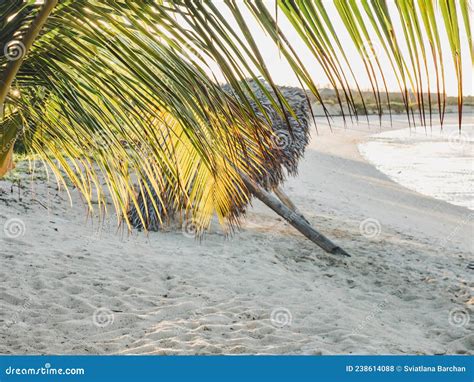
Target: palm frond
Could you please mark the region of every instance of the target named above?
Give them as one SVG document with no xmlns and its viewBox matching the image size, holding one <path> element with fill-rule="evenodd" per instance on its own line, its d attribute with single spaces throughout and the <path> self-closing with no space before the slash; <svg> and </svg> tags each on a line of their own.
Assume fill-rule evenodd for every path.
<svg viewBox="0 0 474 382">
<path fill-rule="evenodd" d="M 14 87 L 22 96 L 9 99 L 3 129 L 16 120 L 21 122 L 25 143 L 51 167 L 59 182 L 66 186 L 64 173 L 80 191 L 91 208 L 94 196 L 98 199 L 99 209 L 105 206 L 106 191 L 110 194 L 119 216 L 126 219 L 130 204 L 137 205 L 137 195 L 132 183 L 144 184 L 140 179 L 152 179 L 153 191 L 159 194 L 165 182 L 172 184 L 176 203 L 185 203 L 185 208 L 192 210 L 201 227 L 205 227 L 214 213 L 232 225 L 236 222 L 235 206 L 248 203 L 241 181 L 234 167 L 254 178 L 264 171 L 263 165 L 273 162 L 268 150 L 271 144 L 271 130 L 261 119 L 221 90 L 217 84 L 202 71 L 183 58 L 183 53 L 163 41 L 166 34 L 155 27 L 146 30 L 147 20 L 141 17 L 144 8 L 128 9 L 124 19 L 123 3 L 113 2 L 107 4 L 88 2 L 84 13 L 85 2 L 75 1 L 58 9 L 48 21 L 47 30 L 36 42 L 16 78 Z"/>
<path fill-rule="evenodd" d="M 59 182 L 67 188 L 66 176 L 78 188 L 91 208 L 95 198 L 102 209 L 109 194 L 120 218 L 129 223 L 129 209 L 135 208 L 135 218 L 145 225 L 152 211 L 172 214 L 181 210 L 192 215 L 200 229 L 206 228 L 213 214 L 231 227 L 235 226 L 250 197 L 239 174 L 244 174 L 255 182 L 269 172 L 277 181 L 283 179 L 282 154 L 274 150 L 272 123 L 276 114 L 292 136 L 303 117 L 291 105 L 283 88 L 277 86 L 246 15 L 251 14 L 279 50 L 292 69 L 300 84 L 315 96 L 329 116 L 317 86 L 299 52 L 280 27 L 278 17 L 285 17 L 322 69 L 335 91 L 341 112 L 357 116 L 356 95 L 362 97 L 359 80 L 346 53 L 346 44 L 329 16 L 328 3 L 321 0 L 277 0 L 277 13 L 261 0 L 224 0 L 221 7 L 210 1 L 132 1 L 64 0 L 58 4 L 25 56 L 5 103 L 0 132 L 0 166 L 3 170 L 12 143 L 20 135 L 25 145 L 51 167 Z M 472 58 L 472 41 L 467 0 L 395 0 L 395 7 L 389 7 L 387 0 L 334 0 L 334 6 L 362 61 L 381 116 L 383 94 L 391 104 L 386 82 L 387 69 L 393 73 L 400 88 L 408 117 L 413 116 L 412 96 L 422 124 L 426 124 L 424 90 L 428 90 L 427 106 L 431 122 L 432 106 L 430 88 L 436 88 L 439 117 L 443 120 L 447 75 L 443 58 L 448 50 L 455 65 L 461 119 L 462 95 L 461 29 L 465 28 Z M 1 2 L 0 67 L 3 71 L 11 60 L 5 46 L 14 39 L 21 41 L 41 7 L 33 1 Z M 218 73 L 224 77 L 231 90 L 226 92 L 215 80 Z M 146 197 L 153 197 L 152 207 L 142 209 L 139 202 Z M 436 85 L 430 83 L 430 67 L 435 67 Z M 450 46 L 443 46 L 440 35 L 446 31 Z M 390 68 L 382 67 L 381 55 L 388 57 Z M 395 27 L 395 18 L 401 22 L 401 30 Z"/>
<path fill-rule="evenodd" d="M 381 92 L 385 93 L 389 102 L 385 76 L 387 68 L 381 68 L 381 56 L 385 55 L 389 62 L 402 94 L 407 116 L 411 115 L 412 93 L 422 126 L 428 124 L 424 109 L 428 108 L 431 122 L 432 102 L 431 98 L 430 67 L 435 68 L 437 99 L 440 119 L 442 123 L 446 100 L 445 89 L 446 89 L 443 56 L 451 54 L 456 71 L 456 80 L 458 84 L 458 97 L 460 125 L 462 116 L 462 73 L 460 32 L 464 25 L 472 58 L 472 41 L 470 26 L 468 0 L 457 2 L 453 0 L 394 0 L 395 7 L 389 7 L 387 0 L 362 0 L 361 4 L 354 0 L 334 0 L 333 3 L 346 30 L 360 55 L 374 94 L 379 112 L 381 114 Z M 341 64 L 336 57 L 341 56 L 347 68 L 352 72 L 351 63 L 345 57 L 345 46 L 341 43 L 339 35 L 334 29 L 334 21 L 329 18 L 327 10 L 329 3 L 318 0 L 309 2 L 302 0 L 278 0 L 279 5 L 295 29 L 318 61 L 326 60 L 325 72 L 333 86 L 338 85 L 343 91 L 346 87 L 343 81 L 335 82 L 333 78 L 343 78 L 338 74 Z M 265 17 L 265 29 L 275 33 L 279 30 L 273 26 L 275 22 L 268 13 Z M 450 46 L 441 45 L 440 38 L 444 27 L 450 42 Z M 401 25 L 401 30 L 395 27 L 393 18 L 399 18 Z M 332 47 L 328 49 L 328 35 L 333 39 Z M 425 90 L 428 95 L 427 105 L 424 98 Z M 463 22 L 459 16 L 458 7 L 461 11 Z M 282 37 L 274 39 L 276 44 Z M 352 104 L 347 101 L 350 110 Z M 262 2 L 256 2 L 263 7 Z M 260 19 L 262 15 L 255 15 Z"/>
</svg>

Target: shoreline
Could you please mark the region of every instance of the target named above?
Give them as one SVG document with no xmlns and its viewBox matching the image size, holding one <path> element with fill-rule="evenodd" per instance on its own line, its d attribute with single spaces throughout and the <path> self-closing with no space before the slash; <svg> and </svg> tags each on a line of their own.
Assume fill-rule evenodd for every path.
<svg viewBox="0 0 474 382">
<path fill-rule="evenodd" d="M 460 136 L 457 124 L 451 125 L 445 124 L 442 132 L 434 126 L 431 132 L 417 131 L 408 128 L 387 131 L 374 135 L 358 145 L 360 153 L 365 159 L 395 182 L 418 193 L 474 211 L 474 179 L 472 175 L 472 164 L 474 160 L 474 147 L 472 137 L 474 125 L 466 123 Z"/>
<path fill-rule="evenodd" d="M 0 273 L 0 354 L 43 354 L 468 354 L 474 349 L 473 322 L 472 270 L 467 268 L 472 260 L 472 211 L 416 193 L 395 183 L 362 158 L 356 144 L 379 128 L 350 127 L 344 130 L 334 126 L 332 134 L 321 121 L 318 135 L 314 132 L 298 176 L 287 181 L 283 188 L 311 223 L 352 255 L 351 259 L 342 259 L 324 253 L 258 201 L 254 200 L 240 231 L 227 241 L 219 229 L 213 227 L 201 244 L 183 235 L 180 229 L 146 235 L 135 231 L 130 235 L 118 233 L 111 216 L 100 231 L 88 221 L 77 193 L 73 192 L 74 206 L 70 208 L 66 197 L 41 181 L 27 187 L 20 201 L 16 192 L 10 193 L 11 182 L 0 180 L 0 228 L 10 219 L 20 219 L 25 224 L 22 234 L 14 238 L 0 236 L 2 269 Z"/>
</svg>

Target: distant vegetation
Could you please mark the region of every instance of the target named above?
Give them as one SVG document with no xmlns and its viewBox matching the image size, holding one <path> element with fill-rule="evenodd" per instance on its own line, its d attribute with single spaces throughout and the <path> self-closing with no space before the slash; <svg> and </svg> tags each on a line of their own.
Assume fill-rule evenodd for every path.
<svg viewBox="0 0 474 382">
<path fill-rule="evenodd" d="M 366 109 L 369 114 L 377 114 L 378 110 L 377 101 L 372 91 L 363 91 L 361 96 L 356 90 L 352 90 L 352 95 L 358 115 L 364 115 Z M 326 107 L 336 113 L 340 108 L 338 99 L 334 89 L 324 88 L 319 91 Z M 405 107 L 401 92 L 389 92 L 388 96 L 392 113 L 405 113 Z M 457 97 L 446 97 L 446 112 L 453 112 L 457 111 Z M 388 113 L 389 109 L 387 99 L 387 95 L 381 92 L 380 97 L 381 105 L 384 113 Z M 431 93 L 431 107 L 433 112 L 438 112 L 438 97 L 436 93 Z M 474 107 L 474 96 L 463 97 L 464 106 L 469 107 Z M 425 109 L 429 113 L 429 100 L 428 93 L 424 93 L 423 97 Z M 410 105 L 415 112 L 418 108 L 415 96 L 411 93 L 411 101 Z M 312 104 L 321 105 L 314 94 L 309 94 Z M 345 113 L 347 109 L 347 103 L 343 101 Z M 344 93 L 340 92 L 339 96 L 343 99 Z"/>
</svg>

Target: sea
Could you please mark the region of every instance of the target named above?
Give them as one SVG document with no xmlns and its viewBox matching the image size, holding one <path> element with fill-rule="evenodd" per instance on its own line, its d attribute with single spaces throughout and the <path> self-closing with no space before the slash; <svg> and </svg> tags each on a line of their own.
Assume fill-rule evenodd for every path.
<svg viewBox="0 0 474 382">
<path fill-rule="evenodd" d="M 472 118 L 462 123 L 461 132 L 457 123 L 448 123 L 429 127 L 405 128 L 386 131 L 371 135 L 367 141 L 359 145 L 359 152 L 378 169 L 396 182 L 410 189 L 446 202 L 474 210 L 474 126 Z M 454 122 L 453 118 L 448 122 Z"/>
</svg>

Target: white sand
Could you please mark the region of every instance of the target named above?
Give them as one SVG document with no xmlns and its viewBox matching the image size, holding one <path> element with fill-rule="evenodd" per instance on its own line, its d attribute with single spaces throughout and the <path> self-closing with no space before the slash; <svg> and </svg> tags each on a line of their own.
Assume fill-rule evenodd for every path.
<svg viewBox="0 0 474 382">
<path fill-rule="evenodd" d="M 367 136 L 368 131 L 364 126 L 344 131 L 336 128 L 332 134 L 321 125 L 319 136 L 314 135 L 297 179 L 290 179 L 284 188 L 312 223 L 353 255 L 349 260 L 326 255 L 258 201 L 250 211 L 243 231 L 227 242 L 215 228 L 201 245 L 177 231 L 150 234 L 148 238 L 136 232 L 130 237 L 116 232 L 112 222 L 100 231 L 86 220 L 85 209 L 74 192 L 74 207 L 69 207 L 65 194 L 56 195 L 55 187 L 39 180 L 32 184 L 25 174 L 20 202 L 16 185 L 11 194 L 11 182 L 0 180 L 0 353 L 55 354 L 118 354 L 274 353 L 323 354 L 360 353 L 387 354 L 414 353 L 431 354 L 472 353 L 474 348 L 473 323 L 473 271 L 467 267 L 473 260 L 472 211 L 418 194 L 394 183 L 360 157 L 356 144 Z M 19 237 L 8 237 L 2 228 L 9 219 L 21 219 Z M 360 224 L 365 221 L 366 237 L 360 233 Z"/>
</svg>

